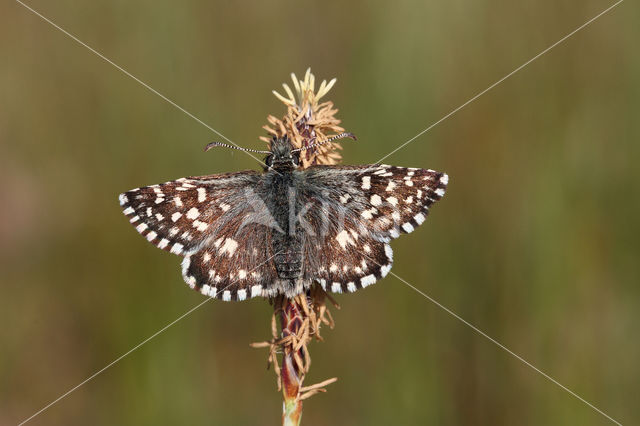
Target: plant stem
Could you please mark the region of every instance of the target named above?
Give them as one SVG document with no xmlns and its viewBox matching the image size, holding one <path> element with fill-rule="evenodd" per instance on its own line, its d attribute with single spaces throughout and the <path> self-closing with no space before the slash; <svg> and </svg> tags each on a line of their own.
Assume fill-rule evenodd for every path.
<svg viewBox="0 0 640 426">
<path fill-rule="evenodd" d="M 283 426 L 299 426 L 302 414 L 302 401 L 299 397 L 303 379 L 305 372 L 301 364 L 304 357 L 304 345 L 299 348 L 294 347 L 294 343 L 283 347 L 283 354 L 281 376 L 281 380 L 283 396 L 283 409 L 282 422 Z M 303 312 L 301 308 L 295 300 L 287 299 L 282 300 L 281 318 L 282 336 L 284 338 L 291 335 L 296 336 L 303 322 Z"/>
</svg>

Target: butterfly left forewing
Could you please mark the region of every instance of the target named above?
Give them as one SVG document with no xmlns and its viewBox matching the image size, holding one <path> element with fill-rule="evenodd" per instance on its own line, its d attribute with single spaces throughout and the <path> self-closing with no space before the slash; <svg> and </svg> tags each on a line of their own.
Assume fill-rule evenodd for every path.
<svg viewBox="0 0 640 426">
<path fill-rule="evenodd" d="M 138 232 L 157 247 L 175 254 L 184 255 L 197 250 L 207 235 L 217 232 L 225 217 L 231 217 L 229 210 L 234 206 L 230 201 L 238 191 L 254 185 L 258 178 L 258 173 L 251 171 L 234 173 L 184 178 L 159 184 L 134 189 L 119 195 L 119 201 L 124 213 Z"/>
<path fill-rule="evenodd" d="M 184 280 L 192 288 L 206 295 L 224 300 L 239 300 L 262 295 L 270 290 L 269 286 L 274 280 L 270 249 L 268 242 L 270 233 L 269 222 L 262 217 L 263 208 L 255 191 L 262 175 L 253 171 L 185 178 L 131 190 L 120 195 L 120 203 L 124 213 L 140 234 L 161 249 L 183 256 L 182 271 Z"/>
</svg>

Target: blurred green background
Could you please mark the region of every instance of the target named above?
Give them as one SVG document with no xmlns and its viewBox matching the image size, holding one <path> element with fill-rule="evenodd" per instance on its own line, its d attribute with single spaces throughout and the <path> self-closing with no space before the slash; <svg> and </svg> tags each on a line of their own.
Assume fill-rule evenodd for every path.
<svg viewBox="0 0 640 426">
<path fill-rule="evenodd" d="M 639 391 L 640 160 L 640 63 L 638 51 L 640 8 L 629 0 L 387 159 L 390 164 L 438 169 L 451 174 L 449 192 L 420 230 L 395 242 L 395 272 L 624 424 L 640 424 Z M 259 167 L 249 156 L 231 151 L 201 152 L 204 144 L 220 138 L 13 1 L 0 4 L 0 278 L 0 425 L 18 423 L 203 300 L 182 282 L 178 258 L 152 247 L 133 230 L 121 213 L 116 196 L 123 190 L 185 176 Z M 285 108 L 269 92 L 310 66 L 318 79 L 339 78 L 329 97 L 337 104 L 344 127 L 360 139 L 344 144 L 344 163 L 361 164 L 377 160 L 613 3 L 605 1 L 440 1 L 354 2 L 56 1 L 31 0 L 30 5 L 240 145 L 257 148 L 267 114 L 281 115 Z M 343 309 L 333 312 L 338 326 L 311 346 L 313 361 L 307 384 L 337 376 L 339 381 L 305 403 L 303 425 L 388 425 L 392 424 L 477 425 L 596 425 L 612 423 L 391 276 L 364 291 L 337 297 Z M 279 424 L 281 402 L 272 371 L 265 371 L 266 352 L 247 345 L 269 337 L 271 308 L 263 299 L 240 303 L 208 303 L 31 421 L 35 425 L 233 425 Z"/>
</svg>

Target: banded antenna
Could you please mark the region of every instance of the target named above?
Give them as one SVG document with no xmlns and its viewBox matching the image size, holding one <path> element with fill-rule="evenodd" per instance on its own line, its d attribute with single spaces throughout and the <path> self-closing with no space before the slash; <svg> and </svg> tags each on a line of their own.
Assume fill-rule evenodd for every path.
<svg viewBox="0 0 640 426">
<path fill-rule="evenodd" d="M 310 144 L 310 145 L 295 149 L 294 149 L 290 152 L 297 152 L 305 150 L 321 145 L 332 142 L 339 139 L 346 138 L 350 138 L 354 140 L 354 141 L 357 140 L 356 136 L 352 133 L 348 132 L 344 132 L 339 134 L 338 134 L 320 142 Z"/>
<path fill-rule="evenodd" d="M 265 154 L 270 154 L 271 152 L 270 151 L 258 150 L 240 147 L 233 145 L 228 144 L 219 142 L 212 142 L 207 145 L 206 146 L 204 150 L 205 152 L 215 147 L 222 147 L 234 149 L 246 152 L 249 152 Z"/>
</svg>

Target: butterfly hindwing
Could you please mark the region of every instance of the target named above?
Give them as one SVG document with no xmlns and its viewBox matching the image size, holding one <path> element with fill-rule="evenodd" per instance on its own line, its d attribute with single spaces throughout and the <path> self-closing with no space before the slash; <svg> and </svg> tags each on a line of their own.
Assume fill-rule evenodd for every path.
<svg viewBox="0 0 640 426">
<path fill-rule="evenodd" d="M 198 252 L 188 255 L 183 259 L 182 268 L 183 277 L 189 286 L 205 295 L 227 301 L 245 299 L 269 294 L 277 277 L 273 261 L 274 255 L 265 242 L 268 238 L 267 228 L 260 226 L 249 226 L 240 230 L 227 228 L 220 234 L 232 236 L 220 236 Z"/>
</svg>

